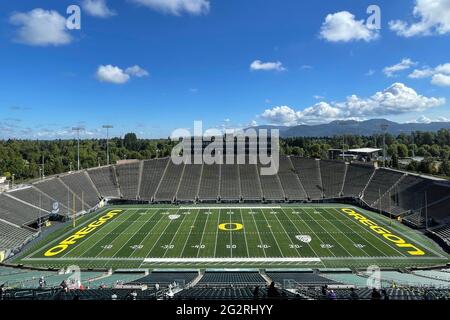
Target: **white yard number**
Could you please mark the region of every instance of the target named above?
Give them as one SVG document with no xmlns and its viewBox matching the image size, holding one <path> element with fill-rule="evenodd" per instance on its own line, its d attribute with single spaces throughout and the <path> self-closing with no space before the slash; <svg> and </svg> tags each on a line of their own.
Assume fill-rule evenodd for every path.
<svg viewBox="0 0 450 320">
<path fill-rule="evenodd" d="M 289 248 L 296 249 L 298 249 L 302 247 L 301 245 L 295 244 L 291 244 L 290 243 Z"/>
<path fill-rule="evenodd" d="M 206 246 L 203 244 L 199 245 L 195 245 L 191 247 L 193 248 L 200 249 L 204 249 Z"/>
<path fill-rule="evenodd" d="M 270 248 L 270 246 L 266 244 L 259 244 L 257 247 L 259 248 L 266 249 Z"/>
<path fill-rule="evenodd" d="M 162 248 L 168 250 L 169 249 L 173 249 L 174 247 L 174 245 L 165 245 L 161 246 Z"/>
<path fill-rule="evenodd" d="M 229 249 L 236 249 L 236 245 L 232 244 L 234 245 L 226 245 L 226 248 Z"/>
</svg>

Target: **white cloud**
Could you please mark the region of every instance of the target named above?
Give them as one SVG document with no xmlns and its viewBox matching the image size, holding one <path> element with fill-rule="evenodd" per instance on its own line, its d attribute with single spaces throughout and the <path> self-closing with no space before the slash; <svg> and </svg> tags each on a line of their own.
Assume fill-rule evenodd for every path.
<svg viewBox="0 0 450 320">
<path fill-rule="evenodd" d="M 420 112 L 442 105 L 447 101 L 443 98 L 426 97 L 419 94 L 414 90 L 401 83 L 394 83 L 383 91 L 377 92 L 369 98 L 361 98 L 355 95 L 350 95 L 344 102 L 335 102 L 331 103 L 323 102 L 318 103 L 301 111 L 296 111 L 288 106 L 277 106 L 271 109 L 265 110 L 261 115 L 261 117 L 273 124 L 293 125 L 305 123 L 313 124 L 316 123 L 325 123 L 333 120 L 348 119 L 359 119 L 368 117 L 405 114 L 412 112 Z"/>
<path fill-rule="evenodd" d="M 446 75 L 439 73 L 440 74 L 435 74 L 432 78 L 431 83 L 435 85 L 442 86 L 450 86 L 450 75 Z"/>
<path fill-rule="evenodd" d="M 313 98 L 317 100 L 321 100 L 325 98 L 324 97 L 320 95 L 314 95 Z"/>
<path fill-rule="evenodd" d="M 210 4 L 209 0 L 131 0 L 134 2 L 150 8 L 164 13 L 172 14 L 178 16 L 182 14 L 182 13 L 186 13 L 194 15 L 198 15 L 205 14 L 209 13 L 210 8 Z"/>
<path fill-rule="evenodd" d="M 100 65 L 97 70 L 96 75 L 97 79 L 102 82 L 107 82 L 117 84 L 123 84 L 129 81 L 130 77 L 127 73 L 124 72 L 124 70 L 116 66 L 108 65 Z"/>
<path fill-rule="evenodd" d="M 423 123 L 428 124 L 432 122 L 433 121 L 429 118 L 423 115 L 421 116 L 414 122 L 419 123 Z"/>
<path fill-rule="evenodd" d="M 131 67 L 128 67 L 125 71 L 128 75 L 138 77 L 144 77 L 149 76 L 149 72 L 146 70 L 137 65 L 135 65 Z"/>
<path fill-rule="evenodd" d="M 390 21 L 389 23 L 390 29 L 394 31 L 400 36 L 409 37 L 420 35 L 424 36 L 436 34 L 442 35 L 450 32 L 450 0 L 416 0 L 415 6 L 413 12 L 414 16 L 420 21 L 409 24 L 405 21 L 399 20 Z"/>
<path fill-rule="evenodd" d="M 435 122 L 450 122 L 450 119 L 442 116 L 440 118 L 439 116 Z"/>
<path fill-rule="evenodd" d="M 342 11 L 332 14 L 328 14 L 322 25 L 320 33 L 321 38 L 331 42 L 346 42 L 363 40 L 367 42 L 377 39 L 379 36 L 379 31 L 366 25 L 364 20 L 356 20 L 354 15 L 347 11 Z"/>
<path fill-rule="evenodd" d="M 390 66 L 384 68 L 383 71 L 383 72 L 386 76 L 391 77 L 395 76 L 398 72 L 409 69 L 410 68 L 413 66 L 417 65 L 417 63 L 408 58 L 404 58 L 400 63 Z"/>
<path fill-rule="evenodd" d="M 116 12 L 110 9 L 107 5 L 106 0 L 85 0 L 82 2 L 82 6 L 85 12 L 87 12 L 89 15 L 97 17 L 104 18 L 110 17 L 116 15 Z"/>
<path fill-rule="evenodd" d="M 409 77 L 414 79 L 429 78 L 431 77 L 431 83 L 435 85 L 442 86 L 450 86 L 450 63 L 446 63 L 436 66 L 435 68 L 425 67 L 421 69 L 417 69 L 412 72 Z"/>
<path fill-rule="evenodd" d="M 298 113 L 291 108 L 287 106 L 277 106 L 271 109 L 266 109 L 261 115 L 261 117 L 267 120 L 271 123 L 275 124 L 288 125 L 294 125 L 298 124 L 298 120 L 299 118 Z"/>
<path fill-rule="evenodd" d="M 431 77 L 434 73 L 434 70 L 429 68 L 424 68 L 422 69 L 417 69 L 412 72 L 408 77 L 415 79 Z"/>
<path fill-rule="evenodd" d="M 375 70 L 371 69 L 369 69 L 366 73 L 365 75 L 368 76 L 372 76 L 377 72 Z"/>
<path fill-rule="evenodd" d="M 442 116 L 435 119 L 431 119 L 423 115 L 422 114 L 419 118 L 411 122 L 416 123 L 423 123 L 428 124 L 434 122 L 450 122 L 450 119 L 447 118 Z"/>
<path fill-rule="evenodd" d="M 256 127 L 258 124 L 256 120 L 252 120 L 248 126 L 252 127 Z"/>
<path fill-rule="evenodd" d="M 281 62 L 277 61 L 278 62 L 263 62 L 260 60 L 256 60 L 251 63 L 250 68 L 253 71 L 284 71 L 286 70 L 283 66 Z"/>
<path fill-rule="evenodd" d="M 117 84 L 123 84 L 129 81 L 133 77 L 137 77 L 139 78 L 148 76 L 149 72 L 137 65 L 132 66 L 125 69 L 125 70 L 117 66 L 109 65 L 100 65 L 97 70 L 96 77 L 99 81 L 103 82 L 107 82 Z"/>
<path fill-rule="evenodd" d="M 39 8 L 37 8 L 25 13 L 18 12 L 11 15 L 9 20 L 11 24 L 18 26 L 18 29 L 16 35 L 16 41 L 26 44 L 36 46 L 43 46 L 52 45 L 56 46 L 70 43 L 72 39 L 66 28 L 66 18 L 62 16 L 56 11 L 50 11 Z"/>
</svg>

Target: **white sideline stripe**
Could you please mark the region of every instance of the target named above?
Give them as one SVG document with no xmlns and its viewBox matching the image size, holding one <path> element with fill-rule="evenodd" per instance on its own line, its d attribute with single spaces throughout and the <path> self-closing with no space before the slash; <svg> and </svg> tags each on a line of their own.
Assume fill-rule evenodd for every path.
<svg viewBox="0 0 450 320">
<path fill-rule="evenodd" d="M 183 206 L 179 208 L 182 210 L 195 209 L 193 210 L 200 209 L 210 210 L 225 209 L 281 209 L 281 206 L 228 206 L 212 207 L 208 207 L 202 206 L 204 207 L 198 206 L 199 207 L 191 206 Z"/>
<path fill-rule="evenodd" d="M 143 263 L 207 263 L 211 262 L 216 263 L 227 263 L 240 262 L 238 263 L 247 262 L 321 262 L 321 259 L 316 257 L 310 257 L 303 258 L 289 257 L 287 258 L 145 258 Z"/>
</svg>

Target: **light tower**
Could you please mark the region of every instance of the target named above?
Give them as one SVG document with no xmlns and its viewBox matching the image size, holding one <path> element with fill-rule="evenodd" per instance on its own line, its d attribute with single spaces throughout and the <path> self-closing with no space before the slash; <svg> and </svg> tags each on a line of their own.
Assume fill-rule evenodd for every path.
<svg viewBox="0 0 450 320">
<path fill-rule="evenodd" d="M 383 132 L 383 166 L 386 167 L 386 133 L 389 126 L 388 124 L 381 124 L 380 127 Z"/>
<path fill-rule="evenodd" d="M 107 161 L 107 165 L 109 165 L 109 129 L 112 129 L 113 127 L 114 126 L 108 124 L 106 125 L 101 126 L 106 129 L 107 133 L 106 140 L 106 149 Z"/>
<path fill-rule="evenodd" d="M 85 129 L 81 127 L 73 127 L 72 130 L 77 132 L 77 169 L 79 172 L 80 168 L 80 131 L 81 131 Z"/>
</svg>

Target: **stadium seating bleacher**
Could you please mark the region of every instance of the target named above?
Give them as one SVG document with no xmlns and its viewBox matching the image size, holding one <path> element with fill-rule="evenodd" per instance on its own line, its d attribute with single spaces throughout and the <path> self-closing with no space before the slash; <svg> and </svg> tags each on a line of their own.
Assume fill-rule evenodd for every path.
<svg viewBox="0 0 450 320">
<path fill-rule="evenodd" d="M 138 192 L 141 163 L 139 162 L 134 162 L 132 163 L 122 164 L 116 166 L 116 172 L 121 194 L 122 194 L 123 198 L 130 199 L 137 199 L 138 195 Z"/>
<path fill-rule="evenodd" d="M 114 167 L 112 166 L 103 167 L 89 170 L 88 169 L 88 174 L 102 197 L 120 198 L 120 193 L 118 185 Z"/>
<path fill-rule="evenodd" d="M 96 206 L 99 201 L 99 196 L 97 191 L 94 187 L 92 182 L 89 177 L 85 171 L 78 172 L 72 173 L 66 175 L 60 176 L 61 181 L 66 185 L 77 195 L 79 199 L 82 199 L 87 206 L 87 208 L 91 208 Z"/>
</svg>

